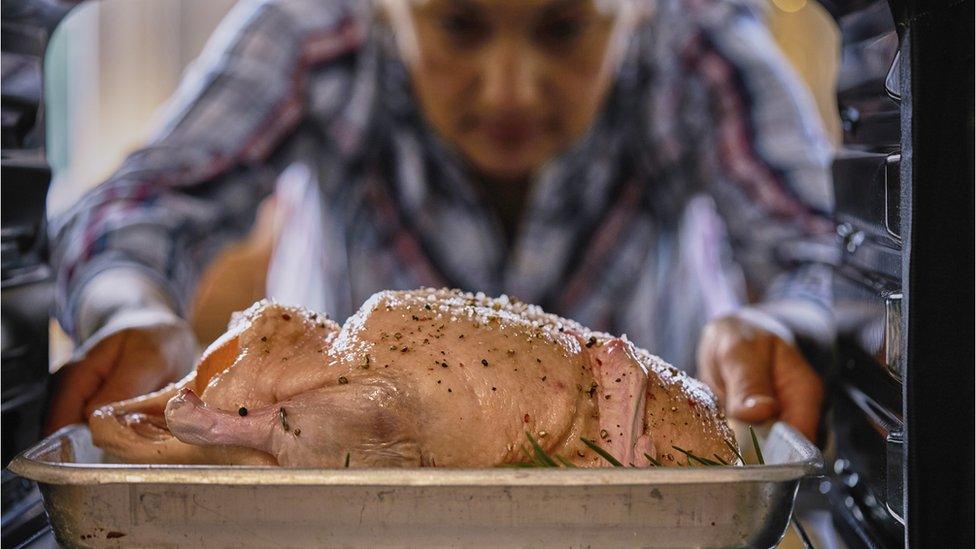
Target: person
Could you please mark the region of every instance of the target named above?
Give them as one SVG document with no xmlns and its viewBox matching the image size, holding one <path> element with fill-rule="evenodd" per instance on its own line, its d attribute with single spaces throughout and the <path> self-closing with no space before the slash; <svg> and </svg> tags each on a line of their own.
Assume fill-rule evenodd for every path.
<svg viewBox="0 0 976 549">
<path fill-rule="evenodd" d="M 52 222 L 58 320 L 77 344 L 72 362 L 61 369 L 46 428 L 84 420 L 98 405 L 152 390 L 188 371 L 196 345 L 182 316 L 200 272 L 223 246 L 245 233 L 282 172 L 305 183 L 292 188 L 293 201 L 268 274 L 269 285 L 341 320 L 376 290 L 448 286 L 494 294 L 507 293 L 597 329 L 623 334 L 685 370 L 693 370 L 714 389 L 730 416 L 755 423 L 779 417 L 812 438 L 817 432 L 822 395 L 822 381 L 798 349 L 798 340 L 828 342 L 831 336 L 830 281 L 826 268 L 776 261 L 780 246 L 831 231 L 830 149 L 809 96 L 783 59 L 751 5 L 738 0 L 382 0 L 374 4 L 345 0 L 244 0 L 224 21 L 168 106 L 167 122 L 146 147 L 131 154 L 113 176 Z"/>
</svg>

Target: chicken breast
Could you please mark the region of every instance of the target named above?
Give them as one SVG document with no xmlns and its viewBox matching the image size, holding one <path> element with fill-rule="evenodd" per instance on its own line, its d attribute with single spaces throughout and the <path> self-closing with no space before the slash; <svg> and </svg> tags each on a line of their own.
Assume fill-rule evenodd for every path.
<svg viewBox="0 0 976 549">
<path fill-rule="evenodd" d="M 610 464 L 582 441 L 589 438 L 625 465 L 648 466 L 650 457 L 664 465 L 689 464 L 675 446 L 701 456 L 735 462 L 736 442 L 709 389 L 625 339 L 591 331 L 574 322 L 544 312 L 539 308 L 502 297 L 497 299 L 450 290 L 421 289 L 407 292 L 386 291 L 375 294 L 342 327 L 316 313 L 263 301 L 237 316 L 228 332 L 206 352 L 195 372 L 179 383 L 152 395 L 107 406 L 93 414 L 91 426 L 95 443 L 128 461 L 148 462 L 273 464 L 310 467 L 405 467 L 413 466 L 484 467 L 524 461 L 527 432 L 550 454 L 587 468 Z"/>
</svg>

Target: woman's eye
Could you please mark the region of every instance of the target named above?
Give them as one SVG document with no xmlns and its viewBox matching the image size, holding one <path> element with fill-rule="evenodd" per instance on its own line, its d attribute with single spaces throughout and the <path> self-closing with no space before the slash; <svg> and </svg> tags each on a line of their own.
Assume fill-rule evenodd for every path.
<svg viewBox="0 0 976 549">
<path fill-rule="evenodd" d="M 557 47 L 565 46 L 570 44 L 578 39 L 582 33 L 585 27 L 585 23 L 581 18 L 575 17 L 561 17 L 543 23 L 537 30 L 537 35 L 540 41 L 548 46 Z"/>
</svg>

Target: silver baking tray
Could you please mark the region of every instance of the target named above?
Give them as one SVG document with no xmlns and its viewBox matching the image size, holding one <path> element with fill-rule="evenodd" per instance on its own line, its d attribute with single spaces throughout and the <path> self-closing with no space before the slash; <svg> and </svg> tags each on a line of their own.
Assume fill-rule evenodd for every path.
<svg viewBox="0 0 976 549">
<path fill-rule="evenodd" d="M 818 449 L 785 424 L 776 423 L 762 443 L 767 465 L 736 467 L 561 469 L 311 469 L 264 467 L 112 464 L 92 442 L 88 428 L 74 424 L 57 432 L 13 460 L 8 469 L 39 484 L 56 538 L 64 546 L 189 547 L 345 547 L 516 546 L 769 547 L 777 545 L 788 526 L 800 478 L 820 473 L 823 461 Z"/>
</svg>

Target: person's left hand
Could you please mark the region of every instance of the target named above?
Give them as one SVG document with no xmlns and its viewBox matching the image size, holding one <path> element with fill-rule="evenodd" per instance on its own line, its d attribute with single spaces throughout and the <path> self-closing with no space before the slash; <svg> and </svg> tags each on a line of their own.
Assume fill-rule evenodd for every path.
<svg viewBox="0 0 976 549">
<path fill-rule="evenodd" d="M 771 329 L 763 328 L 763 323 L 776 322 L 768 317 L 759 322 L 735 314 L 713 320 L 704 329 L 697 350 L 699 376 L 715 393 L 729 416 L 750 423 L 758 423 L 777 418 L 793 426 L 811 441 L 815 440 L 823 398 L 823 383 L 817 374 L 782 330 L 782 325 L 767 324 Z"/>
</svg>

